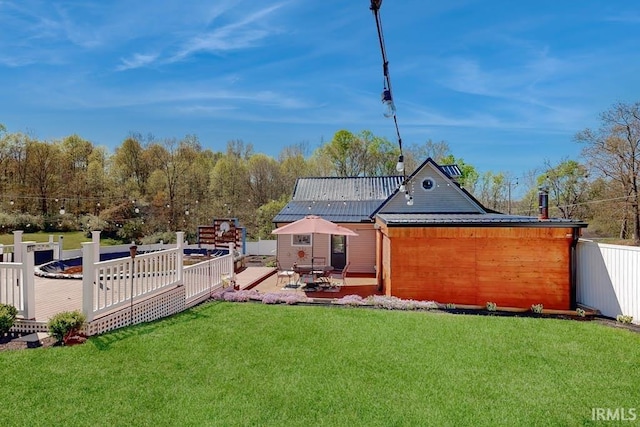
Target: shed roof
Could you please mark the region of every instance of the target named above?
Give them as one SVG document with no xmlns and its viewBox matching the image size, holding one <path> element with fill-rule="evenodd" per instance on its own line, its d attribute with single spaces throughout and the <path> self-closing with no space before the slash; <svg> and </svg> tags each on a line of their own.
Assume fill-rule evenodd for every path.
<svg viewBox="0 0 640 427">
<path fill-rule="evenodd" d="M 530 227 L 534 226 L 549 227 L 587 227 L 586 223 L 568 219 L 558 218 L 553 218 L 542 220 L 535 217 L 495 213 L 445 214 L 425 214 L 419 213 L 403 214 L 391 213 L 387 214 L 383 213 L 379 213 L 376 217 L 382 220 L 385 224 L 399 226 L 503 226 L 507 224 L 510 226 L 525 226 Z"/>
</svg>

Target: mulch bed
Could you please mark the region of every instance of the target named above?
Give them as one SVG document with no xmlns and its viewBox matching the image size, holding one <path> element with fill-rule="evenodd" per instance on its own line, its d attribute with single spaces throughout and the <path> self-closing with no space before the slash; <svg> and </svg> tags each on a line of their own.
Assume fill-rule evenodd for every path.
<svg viewBox="0 0 640 427">
<path fill-rule="evenodd" d="M 19 350 L 33 348 L 52 347 L 58 345 L 54 337 L 47 337 L 41 340 L 41 342 L 33 342 L 19 341 L 15 339 L 21 336 L 27 335 L 29 334 L 14 333 L 10 333 L 0 337 L 0 352 L 10 350 Z"/>
</svg>

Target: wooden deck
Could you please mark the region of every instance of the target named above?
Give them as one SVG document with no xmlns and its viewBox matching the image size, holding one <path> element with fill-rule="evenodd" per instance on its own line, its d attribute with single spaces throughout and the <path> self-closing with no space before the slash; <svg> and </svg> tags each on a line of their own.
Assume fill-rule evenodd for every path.
<svg viewBox="0 0 640 427">
<path fill-rule="evenodd" d="M 82 310 L 82 280 L 74 279 L 56 279 L 40 277 L 35 276 L 35 320 L 45 322 L 58 313 L 65 311 Z"/>
<path fill-rule="evenodd" d="M 378 289 L 375 277 L 371 276 L 357 277 L 348 277 L 346 281 L 347 284 L 336 289 L 329 290 L 305 291 L 301 286 L 295 287 L 284 286 L 284 282 L 278 283 L 275 270 L 271 269 L 272 271 L 269 276 L 266 276 L 261 280 L 250 286 L 241 286 L 241 289 L 255 289 L 262 293 L 277 293 L 281 292 L 292 293 L 298 293 L 314 299 L 331 299 L 340 298 L 346 295 L 358 295 L 364 297 L 383 294 Z"/>
</svg>

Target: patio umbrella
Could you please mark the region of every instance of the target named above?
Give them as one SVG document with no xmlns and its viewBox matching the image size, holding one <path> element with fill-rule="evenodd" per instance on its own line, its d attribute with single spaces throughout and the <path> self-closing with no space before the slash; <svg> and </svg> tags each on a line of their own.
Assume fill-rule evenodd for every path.
<svg viewBox="0 0 640 427">
<path fill-rule="evenodd" d="M 321 234 L 334 235 L 357 236 L 356 232 L 315 215 L 308 215 L 301 219 L 273 230 L 272 234 L 294 235 L 295 234 Z M 312 241 L 311 250 L 311 268 L 313 271 L 313 256 L 314 246 Z"/>
</svg>

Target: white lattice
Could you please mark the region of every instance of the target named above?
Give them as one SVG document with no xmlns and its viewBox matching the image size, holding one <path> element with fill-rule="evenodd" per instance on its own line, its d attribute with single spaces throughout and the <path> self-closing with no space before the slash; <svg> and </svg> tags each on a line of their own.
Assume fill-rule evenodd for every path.
<svg viewBox="0 0 640 427">
<path fill-rule="evenodd" d="M 125 307 L 101 317 L 93 320 L 87 327 L 87 335 L 94 335 L 101 334 L 105 332 L 134 324 L 148 322 L 172 315 L 185 310 L 185 295 L 183 286 L 180 286 L 149 298 L 143 301 L 138 302 L 133 305 L 133 310 L 129 307 Z"/>
</svg>

